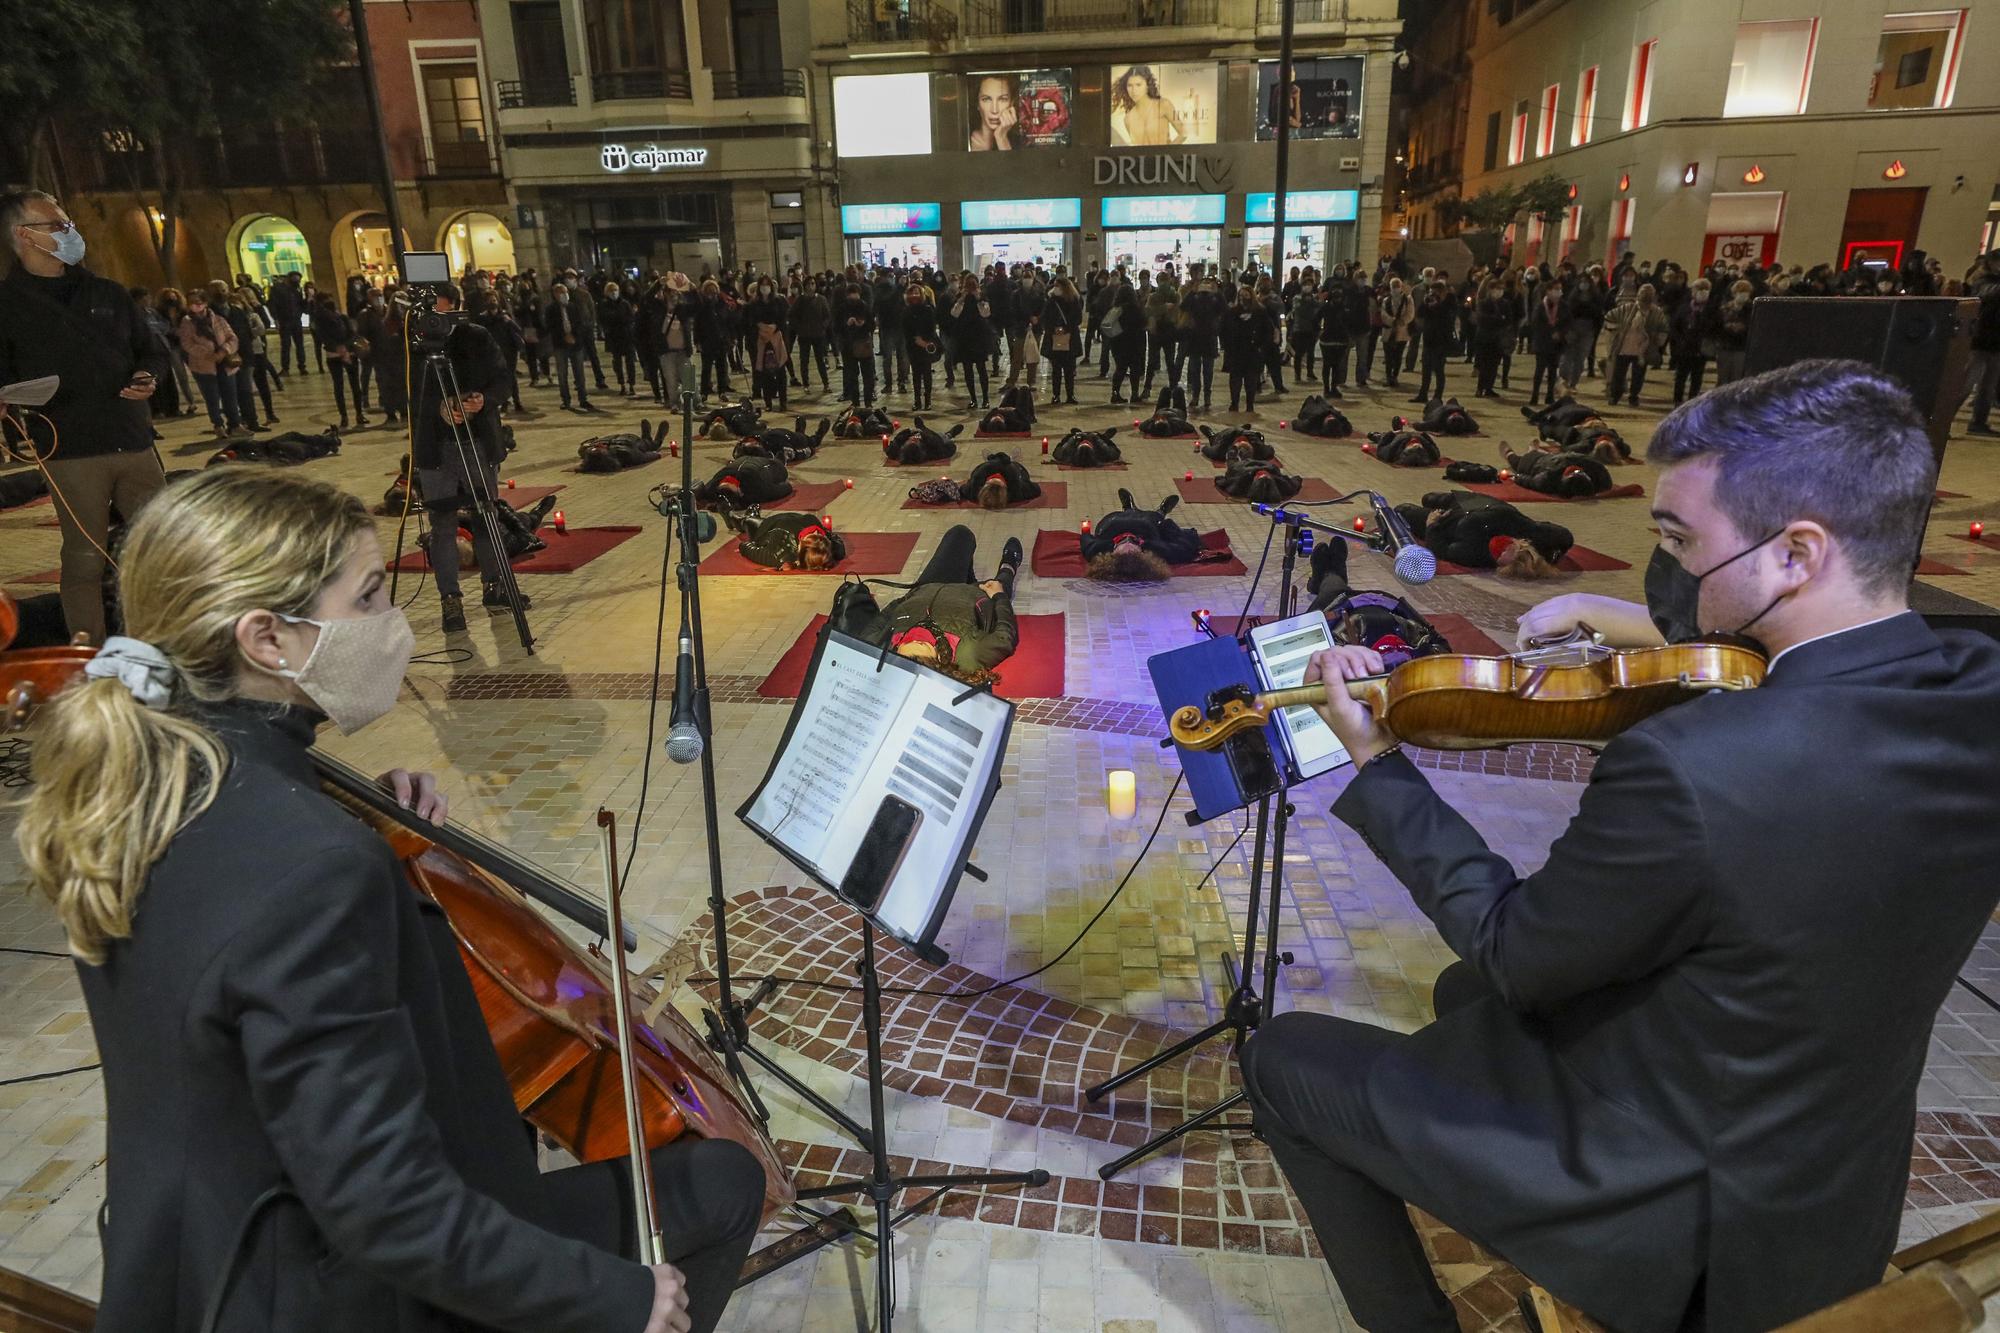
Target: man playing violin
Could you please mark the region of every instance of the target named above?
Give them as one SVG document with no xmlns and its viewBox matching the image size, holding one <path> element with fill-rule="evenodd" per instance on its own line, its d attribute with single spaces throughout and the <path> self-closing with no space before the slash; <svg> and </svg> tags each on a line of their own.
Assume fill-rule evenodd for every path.
<svg viewBox="0 0 2000 1333">
<path fill-rule="evenodd" d="M 36 782 L 16 834 L 33 885 L 50 898 L 70 940 L 103 1063 L 108 1126 L 102 1333 L 348 1333 L 500 1329 L 534 1333 L 684 1333 L 714 1328 L 758 1226 L 766 1187 L 761 1165 L 738 1143 L 686 1137 L 651 1151 L 667 1264 L 641 1266 L 624 1161 L 541 1173 L 447 921 L 412 891 L 390 846 L 322 794 L 307 750 L 325 720 L 350 733 L 390 711 L 411 658 L 411 629 L 387 597 L 374 524 L 359 501 L 328 485 L 266 468 L 219 468 L 169 485 L 132 523 L 120 557 L 123 627 L 47 709 L 33 759 Z M 445 806 L 429 781 L 391 774 L 397 800 L 437 819 Z"/>
<path fill-rule="evenodd" d="M 1586 621 L 1633 646 L 1723 632 L 1757 639 L 1770 661 L 1761 689 L 1707 694 L 1634 725 L 1603 750 L 1573 819 L 1536 872 L 1520 875 L 1434 790 L 1371 713 L 1337 689 L 1321 710 L 1357 766 L 1333 809 L 1401 880 L 1459 959 L 1437 979 L 1432 1024 L 1410 1035 L 1323 1015 L 1287 1012 L 1266 1022 L 1241 1057 L 1259 1128 L 1302 1201 L 1357 1322 L 1376 1333 L 1457 1329 L 1403 1207 L 1416 1204 L 1509 1260 L 1570 1304 L 1621 1330 L 1767 1330 L 1878 1281 L 1898 1231 L 1920 1074 L 1935 1011 L 1996 904 L 1990 867 L 2000 855 L 2000 644 L 1966 633 L 1933 630 L 1907 607 L 1906 590 L 1932 498 L 1935 464 L 1922 421 L 1902 388 L 1858 363 L 1820 361 L 1736 381 L 1677 408 L 1652 437 L 1660 543 L 1646 577 L 1646 606 L 1561 598 L 1523 619 L 1541 632 Z M 1372 650 L 1348 646 L 1319 655 L 1306 679 L 1351 680 L 1382 670 Z"/>
</svg>

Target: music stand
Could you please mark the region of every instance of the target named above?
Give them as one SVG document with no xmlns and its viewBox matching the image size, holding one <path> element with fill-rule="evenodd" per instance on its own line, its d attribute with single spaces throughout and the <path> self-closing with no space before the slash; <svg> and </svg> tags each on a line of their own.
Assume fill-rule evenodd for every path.
<svg viewBox="0 0 2000 1333">
<path fill-rule="evenodd" d="M 888 1161 L 881 1037 L 881 987 L 874 960 L 877 929 L 906 941 L 924 960 L 940 965 L 948 959 L 933 941 L 962 874 L 985 878 L 967 859 L 997 790 L 1014 706 L 982 688 L 967 689 L 949 676 L 829 628 L 820 635 L 805 682 L 770 768 L 737 817 L 832 893 L 837 893 L 875 813 L 889 795 L 922 811 L 906 851 L 871 906 L 841 898 L 860 915 L 861 954 L 857 967 L 862 989 L 869 1107 L 870 1174 L 799 1191 L 801 1200 L 864 1194 L 876 1211 L 878 1327 L 886 1332 L 893 1322 L 893 1229 L 935 1199 L 936 1193 L 895 1215 L 890 1211 L 895 1196 L 905 1189 L 943 1190 L 963 1186 L 1045 1185 L 1047 1171 L 898 1177 Z"/>
<path fill-rule="evenodd" d="M 1241 965 L 1225 950 L 1221 958 L 1233 988 L 1222 1015 L 1215 1022 L 1143 1061 L 1085 1089 L 1086 1099 L 1092 1103 L 1225 1033 L 1232 1034 L 1232 1049 L 1238 1049 L 1273 1009 L 1278 965 L 1292 963 L 1292 954 L 1276 948 L 1281 915 L 1283 866 L 1288 822 L 1295 810 L 1289 799 L 1289 788 L 1303 780 L 1273 722 L 1250 736 L 1276 771 L 1277 782 L 1247 791 L 1226 756 L 1180 748 L 1180 757 L 1196 807 L 1187 817 L 1191 826 L 1255 803 L 1252 866 Z M 1221 637 L 1156 656 L 1148 663 L 1165 712 L 1187 703 L 1203 704 L 1213 691 L 1232 686 L 1256 687 L 1248 653 L 1236 638 Z M 1269 512 L 1284 541 L 1277 620 L 1293 616 L 1293 580 L 1299 553 L 1310 553 L 1313 529 L 1352 541 L 1359 539 L 1281 506 Z M 1239 1092 L 1189 1117 L 1097 1170 L 1106 1181 L 1192 1131 L 1216 1123 L 1247 1099 Z M 1253 983 L 1258 960 L 1260 910 L 1265 910 L 1261 989 Z M 1250 1125 L 1224 1122 L 1214 1128 L 1246 1131 Z"/>
</svg>

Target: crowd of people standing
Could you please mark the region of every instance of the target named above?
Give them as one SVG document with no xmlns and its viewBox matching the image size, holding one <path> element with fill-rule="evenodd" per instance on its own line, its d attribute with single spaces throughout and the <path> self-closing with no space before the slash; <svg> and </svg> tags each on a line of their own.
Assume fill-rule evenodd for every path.
<svg viewBox="0 0 2000 1333">
<path fill-rule="evenodd" d="M 1461 274 L 1389 260 L 1292 268 L 1285 276 L 1195 262 L 1152 269 L 991 266 L 980 272 L 890 266 L 768 275 L 751 268 L 692 278 L 679 272 L 467 274 L 467 315 L 489 331 L 511 371 L 505 408 L 527 414 L 521 387 L 555 389 L 562 411 L 597 412 L 592 395 L 674 401 L 685 379 L 707 403 L 750 397 L 783 411 L 797 392 L 869 406 L 893 394 L 934 412 L 939 375 L 952 407 L 983 412 L 999 390 L 1023 385 L 1045 404 L 1077 404 L 1080 379 L 1109 380 L 1109 404 L 1138 403 L 1168 384 L 1184 389 L 1191 410 L 1216 410 L 1219 387 L 1229 414 L 1256 415 L 1259 399 L 1301 391 L 1339 397 L 1347 387 L 1409 392 L 1414 403 L 1461 391 L 1492 397 L 1526 370 L 1532 405 L 1602 382 L 1607 403 L 1636 406 L 1656 371 L 1661 405 L 1743 376 L 1751 304 L 1767 296 L 1965 294 L 1983 299 L 1974 345 L 1972 430 L 1984 434 L 2000 376 L 2000 256 L 1988 256 L 1957 280 L 1921 256 L 1899 269 L 1712 265 L 1696 272 L 1672 260 L 1639 261 L 1629 254 L 1613 266 L 1492 262 Z M 292 373 L 331 375 L 341 429 L 403 419 L 412 371 L 404 332 L 407 304 L 396 289 L 353 278 L 339 295 L 289 273 L 264 286 L 251 279 L 133 294 L 175 371 L 154 402 L 155 414 L 206 412 L 218 436 L 259 431 L 277 420 L 273 395 Z"/>
</svg>

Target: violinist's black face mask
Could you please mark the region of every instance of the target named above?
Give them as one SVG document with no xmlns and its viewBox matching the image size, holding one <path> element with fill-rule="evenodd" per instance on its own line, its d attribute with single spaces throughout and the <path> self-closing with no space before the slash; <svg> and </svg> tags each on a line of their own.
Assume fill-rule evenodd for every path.
<svg viewBox="0 0 2000 1333">
<path fill-rule="evenodd" d="M 1708 577 L 1766 545 L 1783 533 L 1782 528 L 1698 575 L 1694 574 L 1663 546 L 1656 547 L 1645 575 L 1645 600 L 1650 617 L 1668 643 L 1678 643 L 1700 638 L 1704 632 L 1699 624 L 1699 602 L 1701 585 Z M 1779 593 L 1755 616 L 1727 633 L 1741 636 L 1773 609 L 1787 594 Z"/>
</svg>

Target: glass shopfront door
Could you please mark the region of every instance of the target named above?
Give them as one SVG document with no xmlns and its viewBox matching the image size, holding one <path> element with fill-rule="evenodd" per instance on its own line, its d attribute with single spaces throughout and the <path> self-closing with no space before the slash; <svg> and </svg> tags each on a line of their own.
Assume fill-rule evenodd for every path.
<svg viewBox="0 0 2000 1333">
<path fill-rule="evenodd" d="M 849 261 L 870 268 L 898 265 L 905 269 L 937 266 L 939 262 L 939 237 L 934 234 L 900 234 L 868 236 L 849 236 L 847 245 Z"/>
<path fill-rule="evenodd" d="M 1222 232 L 1220 228 L 1183 228 L 1127 229 L 1108 231 L 1106 235 L 1106 266 L 1112 268 L 1123 266 L 1132 278 L 1143 269 L 1157 273 L 1164 265 L 1172 264 L 1178 272 L 1185 272 L 1188 263 L 1199 262 L 1213 266 L 1220 262 Z"/>
<path fill-rule="evenodd" d="M 1071 263 L 1073 233 L 1064 231 L 1013 233 L 982 233 L 965 237 L 966 266 L 974 272 L 982 272 L 990 265 L 1036 264 L 1048 269 Z"/>
</svg>

